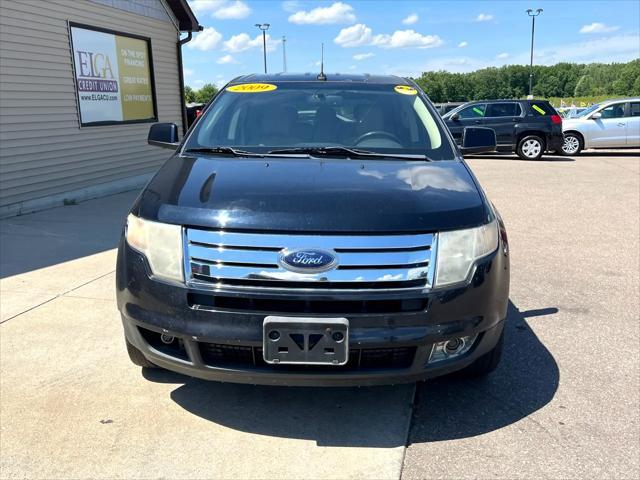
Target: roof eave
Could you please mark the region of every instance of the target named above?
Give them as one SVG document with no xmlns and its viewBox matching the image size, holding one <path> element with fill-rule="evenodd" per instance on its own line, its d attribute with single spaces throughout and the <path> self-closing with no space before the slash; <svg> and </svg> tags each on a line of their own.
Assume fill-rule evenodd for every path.
<svg viewBox="0 0 640 480">
<path fill-rule="evenodd" d="M 197 32 L 202 30 L 203 28 L 199 23 L 195 15 L 189 6 L 186 0 L 164 0 L 167 4 L 178 21 L 179 30 L 183 32 Z"/>
</svg>

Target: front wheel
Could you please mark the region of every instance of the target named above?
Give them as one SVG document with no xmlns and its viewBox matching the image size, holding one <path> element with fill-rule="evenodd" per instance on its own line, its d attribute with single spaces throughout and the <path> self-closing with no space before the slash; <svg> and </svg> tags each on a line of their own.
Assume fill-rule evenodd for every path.
<svg viewBox="0 0 640 480">
<path fill-rule="evenodd" d="M 582 138 L 578 135 L 573 133 L 568 133 L 564 135 L 564 142 L 562 148 L 562 153 L 565 155 L 578 155 L 583 148 L 583 142 Z"/>
<path fill-rule="evenodd" d="M 545 150 L 545 145 L 544 140 L 537 136 L 533 135 L 529 135 L 522 138 L 519 142 L 517 146 L 517 153 L 519 157 L 525 160 L 536 160 L 540 159 Z"/>
</svg>

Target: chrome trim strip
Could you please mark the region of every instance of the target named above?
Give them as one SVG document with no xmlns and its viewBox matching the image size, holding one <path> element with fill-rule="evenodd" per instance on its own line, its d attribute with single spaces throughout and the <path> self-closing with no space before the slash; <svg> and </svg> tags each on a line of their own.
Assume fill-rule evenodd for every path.
<svg viewBox="0 0 640 480">
<path fill-rule="evenodd" d="M 210 247 L 190 244 L 189 249 L 189 254 L 191 258 L 217 263 L 233 263 L 267 265 L 277 265 L 281 253 L 276 251 L 248 250 L 238 250 L 231 247 Z M 378 265 L 391 266 L 399 266 L 423 263 L 430 261 L 432 254 L 430 250 L 407 251 L 396 251 L 392 250 L 387 252 L 336 253 L 341 266 L 374 266 Z"/>
<path fill-rule="evenodd" d="M 402 268 L 338 270 L 334 270 L 318 273 L 300 273 L 289 271 L 279 267 L 254 267 L 223 265 L 210 265 L 191 260 L 191 265 L 200 268 L 209 268 L 209 275 L 203 274 L 200 275 L 214 279 L 252 280 L 261 281 L 269 280 L 295 282 L 342 282 L 346 283 L 377 282 L 403 282 L 422 279 L 427 280 L 429 266 L 413 268 Z"/>
<path fill-rule="evenodd" d="M 228 232 L 212 231 L 193 229 L 187 229 L 187 235 L 190 242 L 228 247 L 234 246 L 243 247 L 275 248 L 280 249 L 310 248 L 310 247 L 336 250 L 347 249 L 370 249 L 393 250 L 424 247 L 425 249 L 433 243 L 434 234 L 396 235 L 378 235 L 374 234 L 344 235 L 312 235 L 284 234 L 263 234 Z"/>
</svg>

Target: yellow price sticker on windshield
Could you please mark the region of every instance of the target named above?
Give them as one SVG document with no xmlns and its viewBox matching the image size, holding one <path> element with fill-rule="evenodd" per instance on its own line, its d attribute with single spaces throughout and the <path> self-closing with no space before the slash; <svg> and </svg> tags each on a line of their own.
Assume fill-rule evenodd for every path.
<svg viewBox="0 0 640 480">
<path fill-rule="evenodd" d="M 271 91 L 276 90 L 277 86 L 272 84 L 262 83 L 250 83 L 244 84 L 233 85 L 226 88 L 227 91 L 241 93 L 257 93 Z"/>
<path fill-rule="evenodd" d="M 410 86 L 404 85 L 398 85 L 394 87 L 394 90 L 398 93 L 406 95 L 417 95 L 417 90 L 414 88 Z"/>
</svg>

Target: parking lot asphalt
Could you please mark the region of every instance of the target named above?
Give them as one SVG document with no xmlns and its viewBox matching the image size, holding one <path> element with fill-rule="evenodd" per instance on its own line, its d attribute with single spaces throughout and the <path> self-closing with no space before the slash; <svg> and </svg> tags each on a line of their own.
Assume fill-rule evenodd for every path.
<svg viewBox="0 0 640 480">
<path fill-rule="evenodd" d="M 162 371 L 144 371 L 128 363 L 114 296 L 115 243 L 134 192 L 0 221 L 0 478 L 513 478 L 640 477 L 640 287 L 640 151 L 590 153 L 575 158 L 553 157 L 530 163 L 511 156 L 469 158 L 468 162 L 507 223 L 512 253 L 512 282 L 505 355 L 499 369 L 487 379 L 470 382 L 448 378 L 414 385 L 353 389 L 272 388 L 206 382 Z"/>
</svg>

